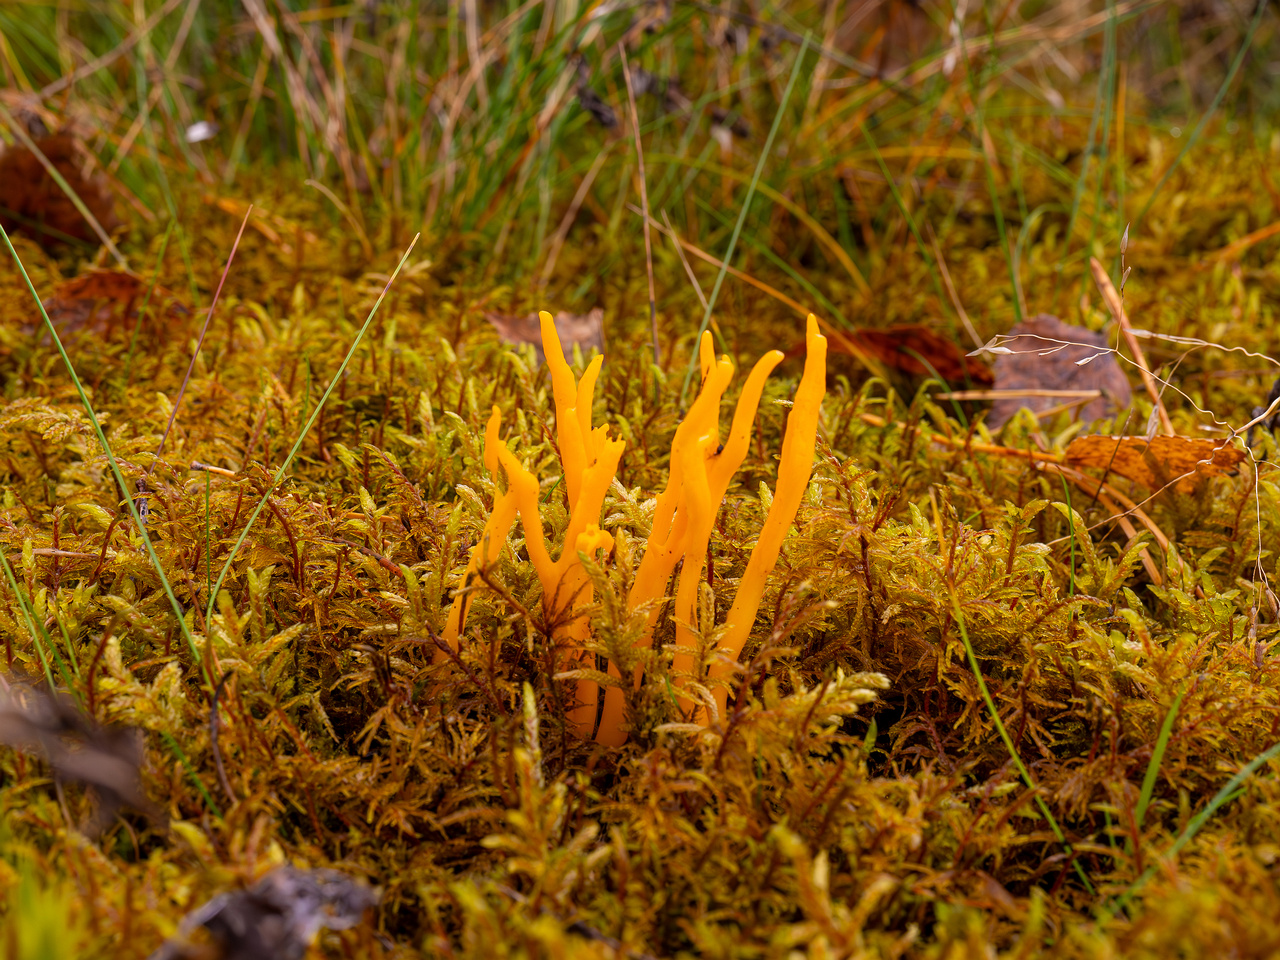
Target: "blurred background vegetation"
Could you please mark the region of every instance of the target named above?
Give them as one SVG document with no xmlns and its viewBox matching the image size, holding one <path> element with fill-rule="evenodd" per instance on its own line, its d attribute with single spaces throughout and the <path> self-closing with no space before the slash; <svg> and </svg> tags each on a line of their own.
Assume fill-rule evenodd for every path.
<svg viewBox="0 0 1280 960">
<path fill-rule="evenodd" d="M 1027 296 L 1011 283 L 1013 259 L 1047 241 L 1055 273 L 1083 279 L 1089 253 L 1115 252 L 1124 225 L 1144 217 L 1158 182 L 1183 172 L 1182 153 L 1206 132 L 1232 135 L 1245 155 L 1270 156 L 1278 92 L 1276 14 L 1251 0 L 1086 2 L 835 0 L 829 3 L 579 2 L 361 2 L 329 5 L 291 0 L 57 0 L 17 0 L 0 7 L 0 60 L 10 114 L 37 114 L 48 129 L 73 128 L 138 228 L 155 234 L 171 214 L 190 231 L 188 209 L 213 196 L 251 199 L 277 209 L 310 192 L 346 236 L 345 267 L 354 274 L 424 231 L 425 249 L 445 282 L 481 267 L 486 284 L 536 279 L 542 299 L 568 309 L 600 301 L 606 287 L 628 288 L 645 267 L 633 248 L 642 226 L 637 161 L 625 75 L 629 67 L 641 127 L 648 203 L 654 219 L 712 258 L 724 251 L 758 161 L 762 161 L 734 266 L 836 321 L 915 319 L 931 311 L 957 319 L 937 257 L 953 239 L 1004 251 L 1003 308 L 1021 314 Z M 654 230 L 657 266 L 678 287 L 687 281 L 671 241 Z M 1056 283 L 1060 302 L 1037 305 L 1065 313 L 1078 290 Z M 895 283 L 919 269 L 916 297 Z M 761 153 L 775 121 L 778 129 L 769 156 Z M 792 68 L 797 84 L 783 103 Z"/>
</svg>

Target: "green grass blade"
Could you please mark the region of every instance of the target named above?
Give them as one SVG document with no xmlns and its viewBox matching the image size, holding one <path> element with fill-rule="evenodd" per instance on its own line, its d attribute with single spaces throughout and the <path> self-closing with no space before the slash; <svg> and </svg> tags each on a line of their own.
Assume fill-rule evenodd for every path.
<svg viewBox="0 0 1280 960">
<path fill-rule="evenodd" d="M 974 123 L 977 145 L 983 156 L 983 167 L 1001 248 L 1009 270 L 1015 321 L 1021 323 L 1023 319 L 1022 301 L 1019 280 L 1016 274 L 1013 253 L 1009 243 L 999 193 L 995 181 L 993 165 L 985 147 L 984 129 L 985 122 L 982 92 L 989 70 L 985 65 L 976 77 L 967 52 L 964 30 L 959 30 L 958 39 L 960 54 L 969 81 L 974 113 Z M 992 50 L 996 49 L 995 25 L 988 17 L 989 41 Z M 951 14 L 959 20 L 963 19 L 953 1 Z"/>
<path fill-rule="evenodd" d="M 4 120 L 22 145 L 36 157 L 49 175 L 95 233 L 102 244 L 122 268 L 127 268 L 127 261 L 112 241 L 96 217 L 66 180 L 56 166 L 51 163 L 30 136 L 22 124 L 13 117 L 2 103 L 0 103 L 0 119 Z"/>
<path fill-rule="evenodd" d="M 124 498 L 128 510 L 173 611 L 190 652 L 199 666 L 206 682 L 212 692 L 212 680 L 200 656 L 183 611 L 151 541 L 149 533 L 139 514 L 137 505 L 129 491 L 128 485 L 103 430 L 100 422 L 51 319 L 6 231 L 0 226 L 0 236 L 21 273 L 31 295 L 38 307 L 46 328 L 66 368 L 108 462 L 112 474 Z"/>
<path fill-rule="evenodd" d="M 987 686 L 968 635 L 958 599 L 953 595 L 952 600 L 954 613 L 969 663 L 985 704 L 1015 766 L 1026 785 L 1036 791 L 1035 801 L 1055 836 L 1066 852 L 1070 855 L 1077 874 L 1090 894 L 1094 894 L 1094 889 L 1078 860 L 1073 855 L 1073 850 L 1064 833 L 1040 793 L 1035 782 L 1020 756 L 1005 726 Z"/>
<path fill-rule="evenodd" d="M 13 593 L 23 620 L 32 639 L 50 690 L 56 689 L 48 655 L 41 638 L 47 639 L 43 626 L 37 623 L 22 591 L 21 586 L 3 550 L 0 548 L 0 566 L 3 566 L 5 577 Z"/>
<path fill-rule="evenodd" d="M 201 795 L 210 811 L 220 818 L 224 815 L 200 777 L 198 772 L 172 734 L 166 730 L 161 730 L 161 736 L 167 745 L 180 762 Z"/>
<path fill-rule="evenodd" d="M 165 232 L 157 259 L 157 263 L 153 277 L 138 313 L 137 320 L 130 341 L 129 349 L 127 354 L 121 379 L 122 384 L 128 384 L 129 377 L 138 339 L 149 303 L 159 279 L 168 245 L 177 220 L 171 218 Z"/>
<path fill-rule="evenodd" d="M 1174 700 L 1167 713 L 1163 722 L 1151 757 L 1145 773 L 1137 806 L 1134 812 L 1136 829 L 1140 830 L 1146 812 L 1149 807 L 1154 787 L 1184 694 L 1180 692 Z"/>
<path fill-rule="evenodd" d="M 1259 0 L 1256 10 L 1245 37 L 1221 85 L 1209 107 L 1199 121 L 1176 158 L 1159 180 L 1145 203 L 1132 222 L 1138 224 L 1150 209 L 1161 190 L 1190 150 L 1194 147 L 1209 121 L 1216 112 L 1252 45 L 1254 36 L 1269 5 L 1268 0 Z"/>
<path fill-rule="evenodd" d="M 1074 513 L 1070 488 L 1064 475 L 1060 475 L 1067 507 L 1066 514 L 1069 526 L 1070 559 L 1069 580 L 1069 595 L 1074 597 L 1076 593 L 1075 573 L 1076 569 L 1076 532 L 1074 524 Z"/>
<path fill-rule="evenodd" d="M 259 502 L 252 512 L 226 560 L 216 581 L 207 598 L 206 622 L 211 621 L 216 598 L 236 556 L 243 545 L 258 516 L 267 504 L 272 493 L 283 479 L 332 392 L 340 381 L 394 281 L 407 261 L 421 234 L 414 237 L 369 313 L 346 355 L 295 441 L 288 455 L 275 474 Z"/>
<path fill-rule="evenodd" d="M 1244 783 L 1261 767 L 1280 755 L 1280 743 L 1276 743 L 1255 757 L 1243 768 L 1230 778 L 1201 811 L 1193 817 L 1164 855 L 1164 859 L 1171 860 L 1190 842 L 1219 809 L 1242 795 Z M 1151 865 L 1128 888 L 1111 903 L 1099 911 L 1100 919 L 1108 919 L 1127 906 L 1132 899 L 1160 869 L 1160 865 Z"/>
<path fill-rule="evenodd" d="M 872 137 L 868 129 L 868 124 L 864 122 L 860 126 L 864 139 L 875 158 L 901 216 L 904 218 L 916 242 L 922 257 L 929 271 L 936 295 L 941 303 L 946 304 L 950 302 L 943 292 L 938 270 L 931 254 L 925 244 L 919 229 L 904 200 L 876 142 Z"/>
<path fill-rule="evenodd" d="M 810 38 L 807 33 L 798 53 L 764 147 L 761 152 L 728 247 L 725 253 L 700 325 L 680 393 L 680 404 L 684 404 L 693 373 L 698 364 L 697 342 L 708 326 L 740 234 L 756 191 L 756 187 L 766 162 L 772 151 L 772 145 L 784 117 L 804 59 L 809 49 Z"/>
</svg>

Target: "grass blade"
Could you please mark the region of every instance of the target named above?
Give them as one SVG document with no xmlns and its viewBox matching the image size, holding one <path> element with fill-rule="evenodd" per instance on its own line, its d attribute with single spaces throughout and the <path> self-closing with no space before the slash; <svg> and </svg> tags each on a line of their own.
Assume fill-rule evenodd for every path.
<svg viewBox="0 0 1280 960">
<path fill-rule="evenodd" d="M 1146 811 L 1149 807 L 1154 787 L 1161 765 L 1184 694 L 1180 691 L 1170 707 L 1163 722 L 1143 780 L 1138 803 L 1134 813 L 1136 829 L 1140 830 Z"/>
<path fill-rule="evenodd" d="M 810 44 L 810 38 L 807 33 L 795 62 L 764 147 L 761 152 L 728 247 L 725 254 L 694 342 L 698 342 L 708 326 L 740 234 L 756 191 L 756 186 L 762 173 L 764 165 L 772 150 L 773 142 L 780 127 Z M 693 373 L 698 364 L 698 353 L 696 349 L 691 352 L 690 359 L 680 393 L 680 404 L 684 403 Z"/>
<path fill-rule="evenodd" d="M 206 623 L 212 618 L 216 598 L 235 558 L 247 537 L 257 518 L 268 502 L 271 494 L 284 477 L 333 390 L 337 386 L 388 292 L 407 260 L 421 235 L 417 234 L 409 245 L 371 310 L 346 355 L 295 441 L 288 455 L 276 472 L 271 482 L 251 514 L 226 560 L 207 600 Z"/>
<path fill-rule="evenodd" d="M 1072 861 L 1077 874 L 1090 894 L 1094 894 L 1094 888 L 1077 859 L 1073 856 L 1073 850 L 1064 833 L 1040 793 L 1034 780 L 1022 760 L 1005 726 L 987 686 L 968 635 L 958 599 L 953 595 L 952 600 L 954 613 L 969 663 L 985 704 L 1015 766 L 1026 785 L 1036 791 L 1035 801 L 1057 839 L 1067 853 L 1072 856 Z"/>
<path fill-rule="evenodd" d="M 6 231 L 0 226 L 0 234 L 39 309 L 47 330 L 66 368 L 108 462 L 109 466 L 151 562 L 159 577 L 163 589 L 174 613 L 188 648 L 204 675 L 205 682 L 212 692 L 212 680 L 200 656 L 183 610 L 175 595 L 171 584 L 156 553 L 148 532 L 99 420 L 51 319 Z"/>
<path fill-rule="evenodd" d="M 1216 95 L 1175 159 L 1156 184 L 1146 202 L 1133 220 L 1134 225 L 1139 223 L 1150 209 L 1165 184 L 1187 154 L 1198 141 L 1208 122 L 1216 112 L 1251 47 L 1254 36 L 1269 5 L 1268 0 L 1259 0 L 1256 10 L 1245 37 Z"/>
<path fill-rule="evenodd" d="M 12 116 L 2 103 L 0 103 L 0 115 L 23 146 L 33 155 L 95 233 L 102 244 L 122 268 L 127 268 L 127 261 L 112 241 L 96 217 L 88 208 L 53 163 L 49 160 L 27 132 L 23 125 Z"/>
<path fill-rule="evenodd" d="M 1240 796 L 1245 782 L 1262 766 L 1280 755 L 1280 743 L 1276 743 L 1255 757 L 1224 784 L 1204 808 L 1193 817 L 1165 854 L 1165 859 L 1173 859 L 1188 844 L 1220 808 Z M 1156 873 L 1160 866 L 1152 864 L 1127 889 L 1110 904 L 1099 911 L 1099 918 L 1103 920 L 1109 919 L 1126 906 Z"/>
</svg>

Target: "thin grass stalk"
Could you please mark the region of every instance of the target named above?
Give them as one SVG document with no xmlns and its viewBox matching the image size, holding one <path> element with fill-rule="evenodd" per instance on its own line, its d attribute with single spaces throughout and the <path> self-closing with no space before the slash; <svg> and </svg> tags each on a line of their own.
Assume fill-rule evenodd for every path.
<svg viewBox="0 0 1280 960">
<path fill-rule="evenodd" d="M 1081 164 L 1081 169 L 1073 188 L 1071 209 L 1065 234 L 1066 242 L 1070 243 L 1078 216 L 1095 150 L 1094 146 L 1106 100 L 1106 89 L 1104 83 L 1104 76 L 1100 71 L 1091 120 Z"/>
<path fill-rule="evenodd" d="M 954 614 L 970 666 L 987 709 L 1016 768 L 1027 787 L 1034 791 L 1034 799 L 1055 837 L 1071 859 L 1076 873 L 1091 896 L 1095 893 L 1093 886 L 1083 869 L 1064 833 L 1043 798 L 1038 787 L 1021 758 L 1005 726 L 983 677 L 974 649 L 969 638 L 958 598 L 953 593 L 952 600 Z"/>
<path fill-rule="evenodd" d="M 1066 511 L 1069 527 L 1070 564 L 1069 571 L 1069 595 L 1074 597 L 1076 593 L 1075 571 L 1076 567 L 1075 551 L 1076 543 L 1076 532 L 1074 524 L 1074 510 L 1072 504 L 1071 490 L 1064 475 L 1060 474 L 1060 479 L 1063 487 L 1067 510 Z"/>
<path fill-rule="evenodd" d="M 127 268 L 127 260 L 115 245 L 98 220 L 54 165 L 30 136 L 22 124 L 13 117 L 4 105 L 0 102 L 0 118 L 6 122 L 15 136 L 36 159 L 59 188 L 70 201 L 120 267 Z"/>
<path fill-rule="evenodd" d="M 171 733 L 167 730 L 162 729 L 160 733 L 166 744 L 177 758 L 203 798 L 209 810 L 218 818 L 222 818 L 223 814 L 220 807 L 214 800 L 210 792 L 203 782 L 194 766 Z"/>
<path fill-rule="evenodd" d="M 70 635 L 62 618 L 57 616 L 56 620 L 66 648 L 67 659 L 70 663 L 70 674 L 68 674 L 66 667 L 56 645 L 50 642 L 50 647 L 59 665 L 60 670 L 70 686 L 73 678 L 78 681 L 81 675 L 78 659 Z"/>
<path fill-rule="evenodd" d="M 100 422 L 51 319 L 6 231 L 0 226 L 0 234 L 23 278 L 33 299 L 36 303 L 52 340 L 66 368 L 108 462 L 112 474 L 123 496 L 128 510 L 177 620 L 179 628 L 195 661 L 199 664 L 206 683 L 212 691 L 212 681 L 202 660 L 184 613 L 152 543 L 149 533 L 139 514 L 137 505 L 129 491 L 128 485 L 103 430 Z"/>
<path fill-rule="evenodd" d="M 159 461 L 186 391 L 205 339 L 213 315 L 248 221 L 252 214 L 253 207 L 250 203 L 243 219 L 208 310 L 183 380 L 174 403 L 150 468 L 147 472 L 148 477 L 154 470 L 155 464 Z"/>
<path fill-rule="evenodd" d="M 211 621 L 216 598 L 229 572 L 233 562 L 259 515 L 267 504 L 272 493 L 283 479 L 332 392 L 340 381 L 378 311 L 390 288 L 398 276 L 420 237 L 420 232 L 409 245 L 383 289 L 326 390 L 319 400 L 306 423 L 296 438 L 288 455 L 277 471 L 247 521 L 225 562 L 207 600 L 206 621 Z"/>
<path fill-rule="evenodd" d="M 249 97 L 244 107 L 230 153 L 225 166 L 222 178 L 224 185 L 230 186 L 234 181 L 237 170 L 244 153 L 253 119 L 263 95 L 271 59 L 270 52 L 265 41 L 261 41 L 258 63 L 252 78 Z"/>
<path fill-rule="evenodd" d="M 708 326 L 740 234 L 756 191 L 756 187 L 766 161 L 771 153 L 773 143 L 787 109 L 802 64 L 810 44 L 810 37 L 807 32 L 797 55 L 784 93 L 758 161 L 727 250 L 724 256 L 705 311 L 694 341 L 696 345 Z M 699 362 L 697 349 L 692 351 L 680 393 L 680 405 L 684 404 L 693 373 Z"/>
<path fill-rule="evenodd" d="M 122 41 L 106 53 L 42 88 L 38 94 L 39 100 L 47 100 L 70 88 L 84 79 L 104 69 L 128 52 L 144 38 L 170 13 L 187 0 L 166 0 L 165 4 Z"/>
<path fill-rule="evenodd" d="M 1185 692 L 1179 692 L 1166 714 L 1144 776 L 1137 805 L 1134 814 L 1136 829 L 1140 830 L 1146 812 L 1149 807 L 1154 788 L 1180 706 Z"/>
<path fill-rule="evenodd" d="M 1243 785 L 1261 767 L 1280 755 L 1280 741 L 1255 757 L 1224 784 L 1204 808 L 1192 818 L 1163 856 L 1163 860 L 1170 861 L 1189 843 L 1220 808 L 1243 794 Z M 1125 907 L 1164 865 L 1152 864 L 1127 889 L 1110 903 L 1099 909 L 1098 916 L 1100 920 L 1108 920 Z"/>
<path fill-rule="evenodd" d="M 1011 247 L 1009 243 L 998 189 L 995 180 L 992 158 L 988 154 L 984 135 L 985 123 L 982 92 L 989 67 L 984 65 L 981 77 L 975 77 L 967 50 L 964 32 L 961 28 L 958 37 L 961 59 L 970 84 L 978 148 L 982 151 L 984 172 L 1001 249 L 1005 257 L 1012 287 L 1015 321 L 1021 323 L 1024 318 L 1024 307 Z M 988 34 L 993 50 L 995 47 L 995 24 L 988 19 Z M 953 0 L 952 7 L 954 16 L 958 13 Z M 995 141 L 991 138 L 991 149 L 995 150 Z"/>
<path fill-rule="evenodd" d="M 744 238 L 745 242 L 800 286 L 831 316 L 837 319 L 847 328 L 853 326 L 843 312 L 800 272 L 771 250 L 769 245 L 748 233 Z M 700 209 L 723 224 L 727 224 L 727 217 L 701 197 L 695 197 L 695 202 Z"/>
<path fill-rule="evenodd" d="M 860 293 L 864 295 L 870 295 L 870 287 L 862 273 L 849 255 L 835 238 L 802 206 L 768 184 L 757 183 L 756 191 L 784 209 L 807 227 L 822 246 L 846 271 Z M 664 163 L 674 168 L 681 166 L 741 182 L 750 182 L 746 174 L 703 159 L 691 160 L 678 155 L 662 154 L 652 154 L 647 158 L 650 163 Z"/>
<path fill-rule="evenodd" d="M 1125 171 L 1126 155 L 1125 151 L 1126 141 L 1125 131 L 1126 127 L 1127 74 L 1129 65 L 1125 62 L 1120 62 L 1115 103 L 1116 119 L 1116 143 L 1115 154 L 1116 162 L 1115 179 L 1117 199 L 1116 208 L 1121 222 L 1128 222 L 1124 219 L 1126 188 L 1126 175 Z"/>
<path fill-rule="evenodd" d="M 940 302 L 946 302 L 936 266 L 925 244 L 914 218 L 911 214 L 877 145 L 864 122 L 860 125 L 863 137 L 877 162 L 885 179 L 891 194 L 900 213 L 906 222 L 929 272 L 936 294 Z"/>
<path fill-rule="evenodd" d="M 55 685 L 48 656 L 41 641 L 42 635 L 47 640 L 42 624 L 38 624 L 23 595 L 20 584 L 5 554 L 4 550 L 0 548 L 0 564 L 3 568 L 5 575 L 34 644 L 50 690 L 55 690 Z"/>
<path fill-rule="evenodd" d="M 1023 252 L 1027 240 L 1036 224 L 1043 215 L 1050 212 L 1066 212 L 1066 208 L 1060 204 L 1052 203 L 1046 203 L 1037 206 L 1024 216 L 1014 245 L 1013 266 L 1013 273 L 1015 285 L 1019 302 L 1025 305 L 1025 297 L 1022 285 L 1021 270 L 1023 259 Z"/>
<path fill-rule="evenodd" d="M 1194 147 L 1209 121 L 1216 112 L 1251 46 L 1254 36 L 1269 5 L 1268 0 L 1259 0 L 1256 10 L 1243 42 L 1232 62 L 1225 78 L 1209 107 L 1199 121 L 1176 158 L 1157 183 L 1147 200 L 1132 222 L 1137 225 L 1149 211 L 1159 193 L 1190 150 Z"/>
<path fill-rule="evenodd" d="M 619 49 L 628 97 L 638 165 L 638 172 L 643 215 L 643 233 L 645 246 L 649 301 L 650 323 L 654 366 L 660 366 L 661 358 L 656 317 L 656 299 L 648 195 L 646 181 L 646 175 L 637 108 L 631 75 L 624 45 L 619 44 Z"/>
<path fill-rule="evenodd" d="M 1109 18 L 1104 33 L 1104 49 L 1100 83 L 1104 84 L 1105 96 L 1103 107 L 1102 131 L 1099 143 L 1099 156 L 1089 240 L 1086 249 L 1088 256 L 1092 256 L 1102 212 L 1103 189 L 1109 167 L 1109 156 L 1112 118 L 1115 109 L 1116 47 L 1116 27 L 1113 18 Z M 1108 0 L 1108 9 L 1114 13 L 1114 0 Z M 1087 290 L 1088 276 L 1087 269 L 1082 280 Z"/>
<path fill-rule="evenodd" d="M 204 474 L 206 479 L 204 508 L 205 512 L 205 555 L 206 577 L 206 597 L 212 596 L 212 564 L 211 545 L 212 541 L 211 534 L 211 517 L 210 513 L 211 497 L 211 473 L 207 469 Z M 207 616 L 204 623 L 209 624 Z"/>
<path fill-rule="evenodd" d="M 144 137 L 157 181 L 172 223 L 176 225 L 179 247 L 187 273 L 189 294 L 193 308 L 199 299 L 199 293 L 189 247 L 185 231 L 182 226 L 167 174 L 161 161 L 154 130 L 147 110 L 143 130 Z M 135 67 L 135 83 L 139 109 L 146 110 L 149 96 L 145 68 L 140 64 Z"/>
<path fill-rule="evenodd" d="M 162 268 L 168 244 L 176 224 L 176 220 L 171 219 L 166 229 L 158 256 L 155 270 L 142 305 L 138 311 L 138 315 L 132 335 L 121 378 L 122 384 L 128 384 L 132 363 L 136 349 L 137 342 L 145 315 L 159 278 Z"/>
</svg>

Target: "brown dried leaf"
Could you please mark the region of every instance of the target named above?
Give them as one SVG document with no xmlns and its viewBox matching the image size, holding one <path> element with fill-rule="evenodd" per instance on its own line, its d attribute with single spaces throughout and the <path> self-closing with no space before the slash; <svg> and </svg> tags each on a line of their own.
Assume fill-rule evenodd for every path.
<svg viewBox="0 0 1280 960">
<path fill-rule="evenodd" d="M 1006 336 L 999 338 L 1000 346 L 1013 352 L 998 356 L 994 364 L 994 387 L 998 390 L 1099 390 L 1103 396 L 1084 405 L 1075 416 L 1087 422 L 1107 417 L 1131 404 L 1132 396 L 1129 382 L 1113 356 L 1103 334 L 1067 324 L 1049 314 L 1040 314 L 1013 327 Z M 997 399 L 986 421 L 992 430 L 999 428 L 1023 406 L 1037 413 L 1047 411 L 1063 403 L 1062 397 L 1026 397 Z"/>
<path fill-rule="evenodd" d="M 99 239 L 71 201 L 45 169 L 34 153 L 22 146 L 13 146 L 0 155 L 0 222 L 9 233 L 21 229 L 47 249 L 70 239 L 97 246 Z M 63 132 L 39 138 L 36 145 L 109 234 L 120 222 L 114 210 L 114 201 L 103 178 L 84 174 L 80 146 L 71 134 Z"/>
<path fill-rule="evenodd" d="M 127 303 L 145 289 L 143 278 L 128 270 L 92 268 L 84 273 L 58 285 L 54 296 L 67 299 L 106 299 L 118 303 Z"/>
<path fill-rule="evenodd" d="M 981 361 L 965 355 L 955 343 L 924 326 L 904 325 L 880 329 L 859 328 L 829 340 L 829 352 L 853 354 L 850 343 L 890 368 L 912 377 L 939 376 L 950 385 L 970 384 L 976 387 L 989 387 L 993 380 L 991 371 Z"/>
<path fill-rule="evenodd" d="M 593 350 L 604 353 L 603 309 L 597 307 L 582 315 L 560 312 L 555 315 L 555 325 L 565 354 L 570 356 L 574 343 L 580 347 L 584 355 Z M 485 317 L 495 328 L 503 342 L 517 346 L 533 343 L 540 366 L 545 360 L 541 343 L 540 322 L 537 312 L 521 316 L 486 312 Z"/>
<path fill-rule="evenodd" d="M 123 316 L 132 316 L 147 292 L 148 282 L 142 277 L 126 269 L 91 268 L 82 274 L 58 285 L 53 296 L 43 301 L 46 311 L 61 333 L 75 332 L 87 327 L 93 333 L 104 333 L 118 308 Z M 151 303 L 167 302 L 170 317 L 190 313 L 167 288 L 157 285 L 152 292 Z"/>
<path fill-rule="evenodd" d="M 1224 440 L 1175 436 L 1137 437 L 1088 436 L 1075 439 L 1068 446 L 1063 457 L 1070 466 L 1100 468 L 1138 483 L 1153 491 L 1160 490 L 1172 483 L 1181 492 L 1189 492 L 1203 476 L 1234 471 L 1246 457 L 1246 452 Z"/>
</svg>

